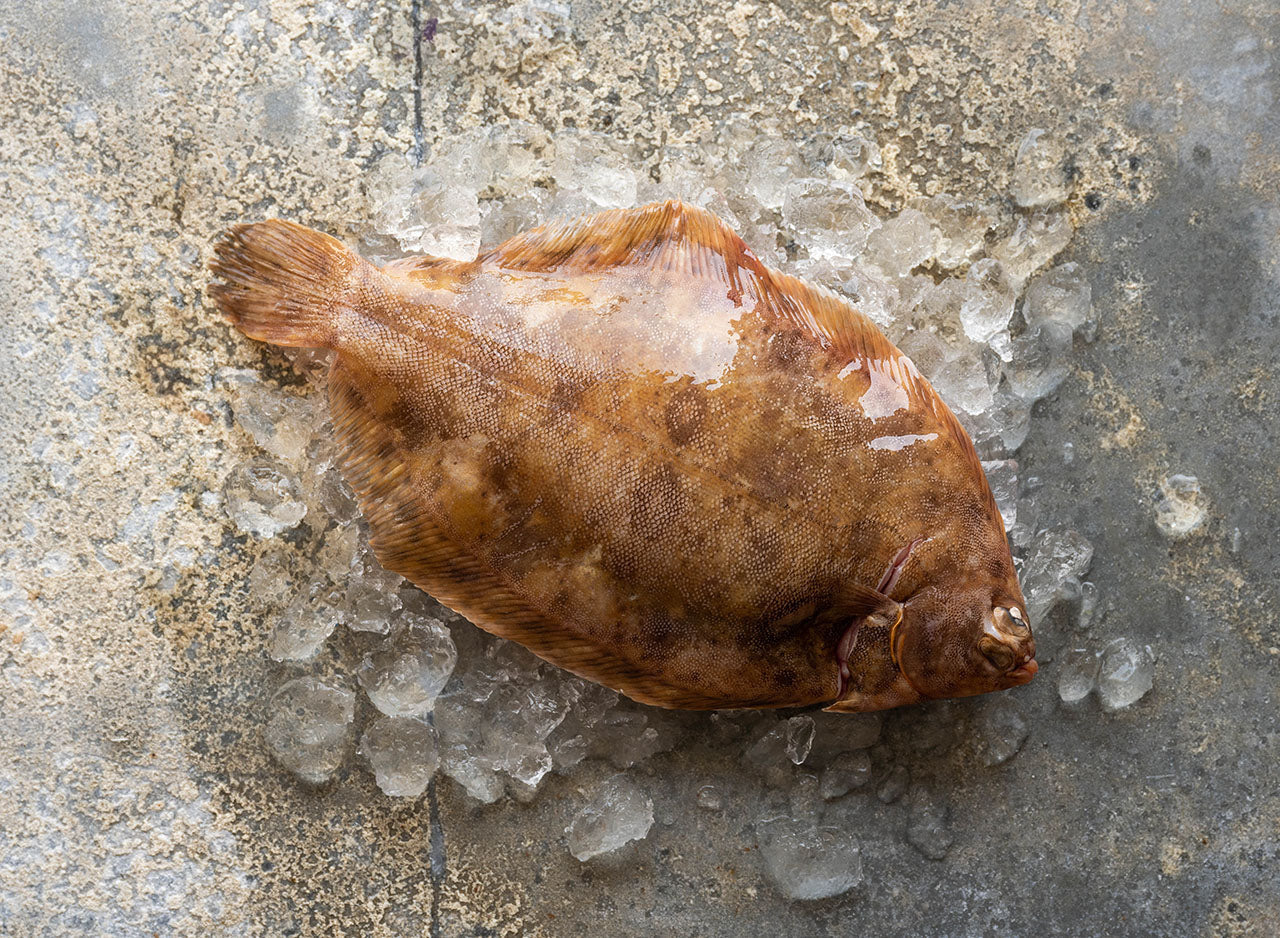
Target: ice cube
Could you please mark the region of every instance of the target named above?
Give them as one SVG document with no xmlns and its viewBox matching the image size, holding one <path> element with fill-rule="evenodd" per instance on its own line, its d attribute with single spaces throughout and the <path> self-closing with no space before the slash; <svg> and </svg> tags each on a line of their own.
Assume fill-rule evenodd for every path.
<svg viewBox="0 0 1280 938">
<path fill-rule="evenodd" d="M 254 373 L 240 370 L 231 373 L 232 393 L 232 408 L 236 420 L 253 438 L 257 445 L 272 455 L 292 465 L 299 464 L 310 438 L 312 420 L 309 413 L 316 406 L 308 399 L 284 394 L 262 383 L 261 378 Z"/>
<path fill-rule="evenodd" d="M 977 259 L 984 251 L 987 232 L 996 226 L 996 214 L 989 208 L 970 201 L 943 194 L 915 200 L 910 205 L 929 217 L 938 233 L 937 260 L 942 269 L 959 268 Z"/>
<path fill-rule="evenodd" d="M 637 178 L 626 157 L 605 136 L 593 134 L 562 134 L 555 140 L 555 158 L 551 170 L 558 188 L 567 193 L 580 196 L 591 203 L 587 210 L 630 207 L 635 204 L 637 193 Z"/>
<path fill-rule="evenodd" d="M 863 877 L 859 843 L 852 833 L 843 827 L 822 825 L 811 820 L 783 817 L 770 819 L 760 824 L 761 854 L 768 877 L 785 896 L 798 900 L 820 900 L 843 894 L 861 882 Z"/>
<path fill-rule="evenodd" d="M 458 130 L 442 137 L 432 146 L 429 158 L 425 162 L 429 168 L 454 184 L 477 190 L 484 190 L 493 180 L 492 154 L 494 147 L 489 128 L 476 127 Z"/>
<path fill-rule="evenodd" d="M 1138 644 L 1130 639 L 1122 637 L 1111 641 L 1102 651 L 1097 682 L 1097 691 L 1104 710 L 1115 711 L 1128 707 L 1143 697 L 1153 686 L 1155 659 L 1150 647 Z"/>
<path fill-rule="evenodd" d="M 1013 393 L 1029 404 L 1049 394 L 1061 384 L 1068 372 L 1068 363 L 1072 348 L 1072 331 L 1068 324 L 1054 320 L 1046 320 L 1013 339 L 1012 360 L 1002 367 Z"/>
<path fill-rule="evenodd" d="M 842 133 L 831 141 L 829 155 L 827 159 L 827 172 L 832 179 L 844 181 L 855 181 L 882 168 L 883 163 L 880 150 L 874 142 L 856 134 Z"/>
<path fill-rule="evenodd" d="M 353 573 L 362 572 L 363 553 L 367 550 L 367 545 L 363 544 L 359 527 L 355 525 L 341 525 L 326 532 L 321 545 L 315 556 L 317 568 L 323 572 L 333 584 L 343 585 Z"/>
<path fill-rule="evenodd" d="M 782 209 L 791 183 L 803 178 L 803 163 L 799 149 L 792 141 L 782 136 L 759 136 L 744 155 L 742 165 L 745 176 L 745 192 L 763 208 L 775 210 Z"/>
<path fill-rule="evenodd" d="M 1069 528 L 1059 528 L 1043 532 L 1023 568 L 1021 580 L 1027 603 L 1028 621 L 1034 625 L 1039 623 L 1058 602 L 1078 594 L 1080 587 L 1079 577 L 1088 570 L 1093 554 L 1093 547 L 1084 536 Z"/>
<path fill-rule="evenodd" d="M 561 770 L 571 768 L 599 749 L 600 734 L 597 728 L 606 713 L 617 705 L 619 697 L 615 691 L 577 679 L 566 678 L 563 687 L 570 705 L 562 722 L 549 736 L 547 745 L 557 768 Z"/>
<path fill-rule="evenodd" d="M 917 209 L 905 208 L 895 216 L 885 220 L 878 230 L 873 230 L 867 240 L 866 257 L 888 275 L 894 277 L 907 275 L 916 267 L 933 257 L 937 250 L 938 234 L 929 218 Z"/>
<path fill-rule="evenodd" d="M 902 350 L 928 379 L 940 396 L 951 406 L 971 415 L 981 414 L 990 409 L 994 401 L 994 384 L 999 375 L 989 368 L 983 347 L 960 335 L 948 343 L 935 331 L 918 329 L 907 334 L 900 344 Z"/>
<path fill-rule="evenodd" d="M 871 761 L 867 753 L 862 750 L 838 754 L 823 771 L 820 778 L 820 791 L 823 798 L 829 800 L 841 797 L 853 789 L 861 787 L 869 781 L 871 773 Z"/>
<path fill-rule="evenodd" d="M 595 737 L 587 738 L 582 723 L 568 726 L 564 737 L 554 735 L 580 696 L 584 683 L 544 664 L 521 647 L 489 637 L 473 629 L 460 629 L 457 636 L 463 647 L 460 657 L 465 666 L 459 668 L 435 707 L 434 723 L 440 735 L 443 771 L 459 780 L 476 797 L 486 801 L 498 797 L 506 786 L 519 798 L 529 798 L 555 764 L 553 752 L 573 762 L 594 753 Z"/>
<path fill-rule="evenodd" d="M 669 741 L 663 740 L 657 728 L 647 725 L 648 718 L 645 714 L 626 710 L 613 710 L 595 724 L 595 750 L 618 768 L 628 768 L 646 760 L 656 753 L 669 747 Z"/>
<path fill-rule="evenodd" d="M 417 797 L 425 790 L 440 765 L 435 731 L 428 723 L 413 718 L 380 716 L 369 724 L 361 738 L 359 752 L 369 763 L 374 773 L 377 785 L 386 795 L 398 797 Z"/>
<path fill-rule="evenodd" d="M 329 467 L 313 478 L 309 493 L 309 500 L 313 506 L 318 506 L 324 515 L 345 526 L 359 517 L 360 511 L 352 491 L 336 467 Z"/>
<path fill-rule="evenodd" d="M 985 705 L 978 721 L 982 759 L 986 765 L 993 766 L 1006 762 L 1020 750 L 1029 733 L 1028 725 L 1015 701 L 1005 696 L 994 699 Z"/>
<path fill-rule="evenodd" d="M 434 707 L 434 723 L 439 735 L 441 770 L 453 778 L 475 799 L 486 804 L 496 801 L 505 791 L 505 783 L 494 767 L 486 746 L 486 718 L 468 697 L 461 695 L 440 697 Z"/>
<path fill-rule="evenodd" d="M 646 198 L 656 199 L 675 198 L 692 204 L 705 206 L 718 194 L 710 182 L 710 174 L 697 151 L 668 147 L 663 150 L 662 159 L 658 167 L 659 182 L 646 188 Z"/>
<path fill-rule="evenodd" d="M 1068 183 L 1065 169 L 1066 157 L 1064 148 L 1054 135 L 1045 130 L 1037 128 L 1029 131 L 1018 148 L 1010 181 L 1010 193 L 1016 205 L 1025 208 L 1040 207 L 1059 204 L 1068 197 Z"/>
<path fill-rule="evenodd" d="M 890 770 L 885 778 L 881 783 L 877 791 L 877 797 L 883 804 L 890 804 L 896 802 L 906 792 L 910 779 L 909 769 L 902 765 L 895 765 Z"/>
<path fill-rule="evenodd" d="M 541 152 L 548 148 L 550 138 L 544 129 L 536 125 L 520 121 L 492 126 L 486 134 L 486 144 L 482 158 L 486 163 L 483 182 L 505 197 L 501 201 L 519 200 L 531 194 L 536 180 L 546 169 L 541 160 Z"/>
<path fill-rule="evenodd" d="M 346 592 L 346 601 L 343 608 L 343 620 L 349 629 L 385 635 L 389 633 L 392 621 L 403 605 L 399 590 L 404 581 L 400 576 L 382 568 L 370 553 L 362 557 L 362 572 L 353 575 L 348 582 Z"/>
<path fill-rule="evenodd" d="M 1013 316 L 1015 296 L 1014 291 L 1000 263 L 992 258 L 985 258 L 974 263 L 965 278 L 963 299 L 959 311 L 959 316 L 966 335 L 976 343 L 986 343 L 1007 328 Z"/>
<path fill-rule="evenodd" d="M 354 715 L 355 695 L 348 690 L 324 683 L 313 677 L 301 677 L 285 683 L 273 696 L 270 703 L 270 717 L 265 729 L 265 738 L 276 759 L 289 771 L 308 783 L 319 784 L 329 780 L 342 764 Z"/>
<path fill-rule="evenodd" d="M 1002 385 L 993 393 L 993 405 L 987 413 L 998 431 L 999 439 L 1006 453 L 1016 451 L 1026 439 L 1030 425 L 1030 404 L 1013 393 L 1006 386 Z"/>
<path fill-rule="evenodd" d="M 770 786 L 779 787 L 788 784 L 793 775 L 792 767 L 804 761 L 812 744 L 814 730 L 812 719 L 800 717 L 775 723 L 766 723 L 763 730 L 745 751 L 744 760 L 758 771 Z"/>
<path fill-rule="evenodd" d="M 949 809 L 945 803 L 926 789 L 916 787 L 909 798 L 910 806 L 906 834 L 908 842 L 928 858 L 940 861 L 948 854 L 954 840 L 948 825 Z"/>
<path fill-rule="evenodd" d="M 480 244 L 480 213 L 477 181 L 474 177 L 474 167 L 464 160 L 450 165 L 445 158 L 408 172 L 400 157 L 391 156 L 383 159 L 370 175 L 369 185 L 373 217 L 372 227 L 378 232 L 392 236 L 402 252 L 423 253 L 462 260 L 474 260 Z"/>
<path fill-rule="evenodd" d="M 1074 330 L 1082 326 L 1090 319 L 1092 312 L 1092 295 L 1091 286 L 1079 264 L 1071 261 L 1051 268 L 1033 279 L 1028 286 L 1023 301 L 1023 315 L 1027 323 L 1033 328 L 1045 322 L 1052 321 L 1064 323 Z"/>
<path fill-rule="evenodd" d="M 839 268 L 847 267 L 865 248 L 870 232 L 881 224 L 866 206 L 860 191 L 853 184 L 814 178 L 798 178 L 785 181 L 781 198 L 782 220 L 792 233 L 798 246 L 804 250 L 810 263 L 825 261 Z"/>
<path fill-rule="evenodd" d="M 699 807 L 711 811 L 718 811 L 722 809 L 723 805 L 723 798 L 719 790 L 714 785 L 703 785 L 698 789 L 696 800 Z"/>
<path fill-rule="evenodd" d="M 566 831 L 570 853 L 580 861 L 616 851 L 628 843 L 646 837 L 654 821 L 652 800 L 624 775 L 614 775 L 603 782 L 583 808 L 575 815 Z"/>
<path fill-rule="evenodd" d="M 522 195 L 484 201 L 481 206 L 482 216 L 482 245 L 495 245 L 541 224 L 552 216 L 551 197 L 545 189 L 531 188 Z"/>
<path fill-rule="evenodd" d="M 1203 526 L 1208 513 L 1199 482 L 1195 476 L 1183 474 L 1171 474 L 1161 479 L 1159 484 L 1160 496 L 1156 502 L 1155 513 L 1156 524 L 1161 533 L 1172 539 L 1181 539 L 1192 535 Z"/>
<path fill-rule="evenodd" d="M 253 605 L 261 607 L 275 607 L 281 604 L 293 591 L 295 580 L 290 563 L 292 553 L 278 542 L 273 542 L 263 551 L 256 560 L 248 578 L 248 594 Z"/>
<path fill-rule="evenodd" d="M 407 624 L 383 641 L 379 648 L 365 656 L 358 672 L 358 681 L 376 708 L 387 716 L 398 717 L 421 716 L 430 711 L 453 671 L 458 656 L 449 630 L 440 620 L 423 616 Z"/>
<path fill-rule="evenodd" d="M 1079 704 L 1086 699 L 1095 687 L 1099 664 L 1099 655 L 1088 647 L 1076 647 L 1069 650 L 1064 658 L 1058 678 L 1058 691 L 1061 701 L 1070 707 Z"/>
<path fill-rule="evenodd" d="M 1013 233 L 991 253 L 1002 263 L 1015 291 L 1019 291 L 1029 277 L 1049 262 L 1068 245 L 1073 234 L 1070 220 L 1065 212 L 1056 210 L 1038 210 L 1019 217 Z"/>
<path fill-rule="evenodd" d="M 815 733 L 814 719 L 806 714 L 786 720 L 785 725 L 786 742 L 785 746 L 787 755 L 793 764 L 800 765 L 806 760 L 812 747 Z"/>
<path fill-rule="evenodd" d="M 268 656 L 277 661 L 304 661 L 314 658 L 336 627 L 341 617 L 340 612 L 325 600 L 323 596 L 314 596 L 308 588 L 295 597 L 276 619 L 268 648 Z"/>
<path fill-rule="evenodd" d="M 984 472 L 1000 512 L 1006 531 L 1010 530 L 1017 521 L 1017 462 L 1013 460 L 990 460 L 982 462 Z"/>
<path fill-rule="evenodd" d="M 239 530 L 260 538 L 270 538 L 297 525 L 307 513 L 307 506 L 300 500 L 297 482 L 278 467 L 265 461 L 255 461 L 237 468 L 228 476 L 223 489 L 226 512 Z"/>
</svg>

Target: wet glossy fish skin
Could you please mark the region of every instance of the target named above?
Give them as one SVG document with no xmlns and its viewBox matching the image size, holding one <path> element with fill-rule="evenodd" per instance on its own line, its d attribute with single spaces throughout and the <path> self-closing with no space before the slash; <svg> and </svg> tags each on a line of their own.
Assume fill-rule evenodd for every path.
<svg viewBox="0 0 1280 938">
<path fill-rule="evenodd" d="M 335 421 L 380 559 L 485 628 L 520 641 L 549 660 L 657 705 L 684 707 L 788 706 L 836 702 L 835 709 L 868 709 L 1007 687 L 1025 680 L 1030 638 L 992 629 L 992 609 L 1023 606 L 998 513 L 968 438 L 930 387 L 874 327 L 840 302 L 762 267 L 733 234 L 701 210 L 669 202 L 527 233 L 467 264 L 418 258 L 374 269 L 331 240 L 280 222 L 242 229 L 221 247 L 219 304 L 247 334 L 281 344 L 326 345 L 339 351 L 330 386 Z M 1020 667 L 995 671 L 979 647 L 984 625 L 1011 648 Z M 907 546 L 914 544 L 877 615 L 866 600 Z M 836 646 L 860 622 L 844 678 Z"/>
</svg>

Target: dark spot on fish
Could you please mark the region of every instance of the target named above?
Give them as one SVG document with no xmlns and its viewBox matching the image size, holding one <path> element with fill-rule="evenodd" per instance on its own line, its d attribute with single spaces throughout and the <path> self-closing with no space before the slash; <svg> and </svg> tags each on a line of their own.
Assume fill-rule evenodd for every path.
<svg viewBox="0 0 1280 938">
<path fill-rule="evenodd" d="M 470 433 L 469 424 L 465 411 L 458 401 L 439 389 L 429 387 L 417 389 L 414 400 L 397 397 L 390 405 L 383 418 L 403 436 L 403 441 L 407 448 L 413 449 L 439 441 L 465 437 Z"/>
<path fill-rule="evenodd" d="M 688 497 L 682 488 L 679 475 L 670 463 L 662 463 L 648 472 L 633 492 L 630 509 L 630 518 L 633 534 L 643 537 L 655 535 L 674 522 L 688 510 Z"/>
<path fill-rule="evenodd" d="M 549 405 L 554 415 L 561 416 L 575 411 L 580 405 L 582 398 L 588 388 L 584 383 L 560 380 L 552 390 L 549 400 Z"/>
<path fill-rule="evenodd" d="M 644 638 L 647 656 L 666 657 L 669 653 L 671 646 L 677 642 L 684 631 L 672 620 L 669 614 L 658 612 L 650 617 L 646 622 Z"/>
<path fill-rule="evenodd" d="M 624 583 L 633 583 L 640 572 L 637 560 L 637 553 L 629 543 L 607 545 L 602 550 L 602 566 L 618 581 Z"/>
<path fill-rule="evenodd" d="M 767 345 L 768 357 L 778 365 L 793 369 L 807 361 L 814 348 L 812 340 L 802 335 L 798 329 L 783 329 L 770 336 Z"/>
<path fill-rule="evenodd" d="M 678 391 L 666 405 L 664 416 L 668 435 L 676 445 L 683 446 L 694 440 L 702 432 L 708 408 L 706 393 L 703 389 L 691 386 Z"/>
</svg>

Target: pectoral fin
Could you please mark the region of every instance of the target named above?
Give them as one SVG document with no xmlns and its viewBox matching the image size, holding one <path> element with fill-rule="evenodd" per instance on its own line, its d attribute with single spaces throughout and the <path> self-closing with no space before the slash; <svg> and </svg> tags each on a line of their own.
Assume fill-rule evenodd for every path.
<svg viewBox="0 0 1280 938">
<path fill-rule="evenodd" d="M 838 699 L 843 699 L 852 685 L 861 683 L 867 675 L 856 672 L 865 670 L 865 654 L 855 656 L 855 651 L 865 651 L 868 643 L 882 644 L 883 637 L 889 634 L 902 616 L 901 604 L 876 590 L 856 584 L 849 584 L 842 592 L 840 597 L 824 616 L 834 623 L 847 623 L 836 646 L 835 655 L 839 671 L 839 688 Z"/>
<path fill-rule="evenodd" d="M 827 614 L 832 620 L 847 619 L 857 621 L 869 620 L 868 623 L 891 628 L 903 614 L 901 604 L 877 590 L 854 583 L 850 583 L 844 587 Z"/>
</svg>

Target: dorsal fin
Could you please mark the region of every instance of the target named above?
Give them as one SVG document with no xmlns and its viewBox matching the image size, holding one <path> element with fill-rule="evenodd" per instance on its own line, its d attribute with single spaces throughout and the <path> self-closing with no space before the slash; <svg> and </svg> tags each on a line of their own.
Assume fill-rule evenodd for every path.
<svg viewBox="0 0 1280 938">
<path fill-rule="evenodd" d="M 514 237 L 479 257 L 480 264 L 490 263 L 504 269 L 584 273 L 628 267 L 641 267 L 713 279 L 723 283 L 730 298 L 762 303 L 770 313 L 799 327 L 822 343 L 855 358 L 901 359 L 901 355 L 869 319 L 835 295 L 769 269 L 725 223 L 709 211 L 675 200 L 552 222 Z M 910 384 L 920 379 L 911 367 L 903 370 Z"/>
<path fill-rule="evenodd" d="M 464 280 L 473 275 L 478 266 L 476 261 L 464 261 L 427 255 L 417 255 L 394 260 L 382 266 L 382 270 L 390 275 L 403 277 L 412 280 L 425 282 L 442 289 L 455 289 Z"/>
</svg>

